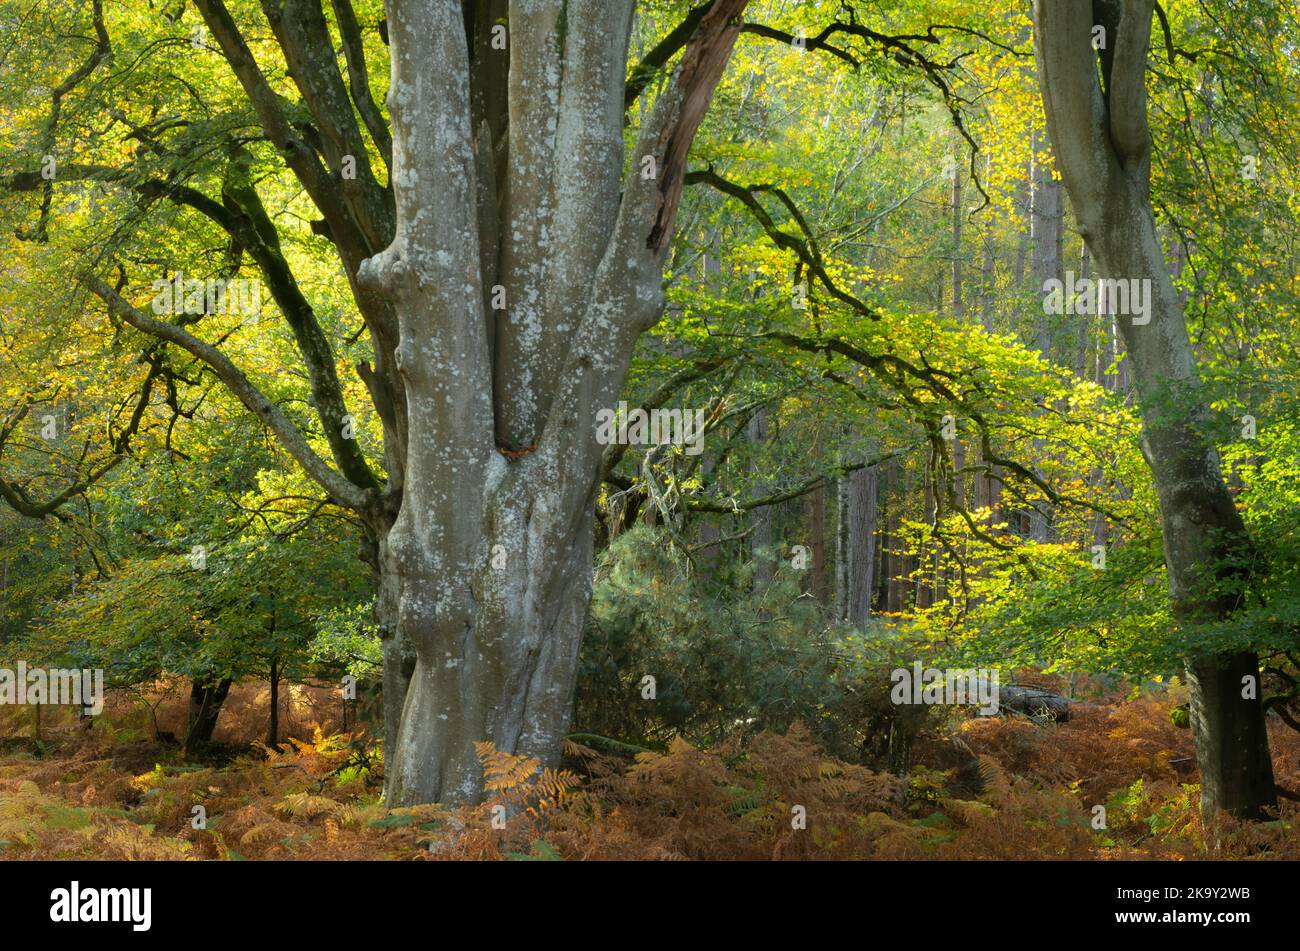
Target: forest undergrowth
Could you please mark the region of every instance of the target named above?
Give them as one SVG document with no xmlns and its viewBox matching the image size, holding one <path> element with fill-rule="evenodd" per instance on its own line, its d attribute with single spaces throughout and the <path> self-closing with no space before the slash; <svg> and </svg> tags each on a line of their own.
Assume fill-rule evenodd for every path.
<svg viewBox="0 0 1300 951">
<path fill-rule="evenodd" d="M 239 684 L 228 700 L 215 746 L 188 763 L 177 745 L 157 740 L 183 711 L 177 684 L 147 698 L 155 709 L 116 696 L 90 727 L 46 711 L 37 739 L 31 711 L 7 709 L 0 727 L 0 857 L 11 859 L 279 860 L 988 859 L 1300 859 L 1300 805 L 1284 799 L 1276 820 L 1247 826 L 1227 821 L 1208 831 L 1201 818 L 1191 734 L 1177 715 L 1186 693 L 1177 683 L 1160 689 L 1113 694 L 1078 704 L 1068 722 L 1040 722 L 1020 716 L 980 717 L 954 712 L 930 725 L 916 741 L 912 771 L 904 777 L 828 757 L 799 723 L 784 734 L 738 732 L 706 750 L 675 739 L 666 750 L 620 755 L 570 741 L 560 770 L 542 770 L 535 761 L 479 746 L 489 793 L 482 805 L 449 810 L 435 805 L 387 811 L 381 802 L 382 756 L 365 731 L 343 732 L 324 691 L 296 688 L 281 719 L 285 738 L 271 749 L 265 744 L 266 690 Z M 1292 790 L 1300 786 L 1300 733 L 1272 723 L 1271 741 L 1278 783 Z"/>
</svg>

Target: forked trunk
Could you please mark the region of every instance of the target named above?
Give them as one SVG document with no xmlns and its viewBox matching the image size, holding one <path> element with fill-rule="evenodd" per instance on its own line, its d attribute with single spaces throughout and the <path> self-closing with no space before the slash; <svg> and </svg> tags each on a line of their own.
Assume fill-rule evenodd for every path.
<svg viewBox="0 0 1300 951">
<path fill-rule="evenodd" d="M 390 805 L 481 800 L 484 784 L 475 742 L 554 764 L 569 726 L 579 647 L 590 592 L 592 513 L 604 449 L 597 415 L 616 403 L 637 337 L 662 316 L 662 273 L 684 179 L 687 151 L 730 54 L 747 0 L 718 0 L 702 17 L 670 81 L 646 116 L 625 177 L 623 119 L 632 0 L 553 0 L 509 6 L 508 44 L 489 43 L 496 19 L 470 16 L 458 0 L 389 2 L 396 233 L 389 247 L 367 259 L 356 275 L 362 292 L 389 303 L 399 325 L 394 360 L 407 407 L 400 505 L 372 515 L 379 577 L 377 616 L 385 644 L 386 797 Z M 396 705 L 409 669 L 410 677 L 397 724 Z"/>
<path fill-rule="evenodd" d="M 1154 0 L 1086 4 L 1071 0 L 1035 0 L 1035 40 L 1047 125 L 1083 238 L 1096 256 L 1099 276 L 1113 282 L 1105 312 L 1114 315 L 1129 356 L 1143 425 L 1142 448 L 1159 496 L 1170 599 L 1175 618 L 1186 627 L 1226 619 L 1239 607 L 1248 577 L 1251 543 L 1221 474 L 1217 450 L 1206 434 L 1207 410 L 1181 300 L 1175 292 L 1158 235 L 1149 192 L 1151 141 L 1147 122 L 1146 75 Z M 1187 663 L 1197 758 L 1202 778 L 1202 809 L 1210 818 L 1221 809 L 1239 818 L 1258 819 L 1277 806 L 1259 685 L 1258 659 L 1254 653 L 1232 651 L 1189 657 Z M 1110 40 L 1099 53 L 1091 43 L 1094 24 L 1101 24 Z"/>
</svg>

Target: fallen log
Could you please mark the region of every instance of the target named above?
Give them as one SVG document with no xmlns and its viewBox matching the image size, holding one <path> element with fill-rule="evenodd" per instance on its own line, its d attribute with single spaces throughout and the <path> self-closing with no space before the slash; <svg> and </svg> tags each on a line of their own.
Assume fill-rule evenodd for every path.
<svg viewBox="0 0 1300 951">
<path fill-rule="evenodd" d="M 998 687 L 998 700 L 999 708 L 1008 709 L 1034 718 L 1049 718 L 1057 722 L 1067 722 L 1070 717 L 1070 708 L 1073 702 L 1069 699 L 1041 688 L 1013 684 Z"/>
</svg>

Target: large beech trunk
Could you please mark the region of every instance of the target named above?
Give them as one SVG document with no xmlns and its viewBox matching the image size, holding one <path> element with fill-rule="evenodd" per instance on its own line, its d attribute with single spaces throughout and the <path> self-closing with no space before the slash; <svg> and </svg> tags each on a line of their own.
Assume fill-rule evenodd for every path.
<svg viewBox="0 0 1300 951">
<path fill-rule="evenodd" d="M 647 112 L 625 176 L 623 121 L 632 0 L 575 0 L 508 4 L 508 53 L 489 42 L 501 4 L 477 4 L 471 16 L 458 0 L 389 0 L 396 233 L 390 246 L 361 265 L 357 280 L 363 292 L 390 303 L 400 331 L 393 360 L 405 395 L 406 425 L 400 502 L 390 524 L 372 514 L 380 588 L 378 613 L 385 644 L 386 795 L 390 805 L 477 801 L 483 792 L 476 742 L 555 764 L 569 726 L 579 647 L 590 592 L 592 508 L 603 465 L 595 413 L 616 403 L 636 338 L 662 315 L 662 274 L 691 142 L 736 38 L 745 0 L 718 0 L 702 18 L 672 77 Z"/>
<path fill-rule="evenodd" d="M 1238 607 L 1249 559 L 1250 540 L 1221 475 L 1217 453 L 1205 434 L 1206 412 L 1180 297 L 1175 293 L 1159 240 L 1149 194 L 1150 137 L 1147 124 L 1145 84 L 1153 0 L 1099 0 L 1091 5 L 1073 0 L 1035 0 L 1035 39 L 1047 124 L 1081 233 L 1095 256 L 1101 277 L 1150 282 L 1149 315 L 1115 314 L 1128 353 L 1143 423 L 1142 449 L 1159 495 L 1171 603 L 1177 620 L 1186 625 L 1226 618 Z M 1277 805 L 1259 687 L 1258 658 L 1250 652 L 1189 657 L 1187 666 L 1197 758 L 1202 778 L 1202 808 L 1209 817 L 1222 810 L 1241 818 L 1260 818 Z M 1099 56 L 1090 45 L 1094 23 L 1105 27 L 1109 42 Z"/>
<path fill-rule="evenodd" d="M 528 552 L 504 568 L 480 567 L 469 582 L 477 597 L 445 618 L 407 613 L 402 620 L 414 644 L 417 658 L 406 696 L 395 747 L 389 758 L 389 796 L 391 802 L 472 801 L 481 794 L 482 768 L 473 744 L 487 740 L 498 748 L 554 764 L 569 728 L 581 635 L 590 593 L 591 523 L 586 517 L 576 527 L 572 545 L 531 550 L 526 535 L 548 527 L 529 522 L 525 505 L 516 511 L 499 513 L 507 523 L 514 521 L 512 533 L 493 536 L 507 551 Z"/>
</svg>

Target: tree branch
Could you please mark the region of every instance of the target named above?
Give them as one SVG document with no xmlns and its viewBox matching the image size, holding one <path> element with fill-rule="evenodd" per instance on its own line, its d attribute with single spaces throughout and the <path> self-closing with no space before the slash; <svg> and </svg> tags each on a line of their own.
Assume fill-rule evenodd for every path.
<svg viewBox="0 0 1300 951">
<path fill-rule="evenodd" d="M 361 30 L 350 0 L 332 0 L 336 18 L 339 28 L 349 75 L 349 89 L 353 100 L 390 174 L 392 163 L 392 139 L 388 126 L 375 102 L 370 88 Z"/>
<path fill-rule="evenodd" d="M 271 402 L 223 352 L 175 325 L 156 320 L 132 305 L 100 279 L 90 276 L 85 279 L 86 285 L 107 304 L 111 312 L 142 332 L 181 347 L 211 368 L 230 391 L 277 436 L 283 446 L 310 477 L 323 487 L 337 504 L 362 512 L 369 510 L 376 501 L 377 494 L 356 485 L 334 470 L 314 452 L 303 435 L 277 405 Z"/>
<path fill-rule="evenodd" d="M 1110 138 L 1115 151 L 1128 167 L 1143 170 L 1149 157 L 1151 143 L 1148 125 L 1146 87 L 1146 71 L 1153 10 L 1153 0 L 1125 0 L 1114 44 L 1113 59 L 1105 91 L 1110 115 Z"/>
<path fill-rule="evenodd" d="M 704 16 L 713 5 L 714 0 L 708 1 L 692 8 L 683 20 L 646 54 L 632 71 L 625 88 L 624 103 L 625 110 L 629 109 L 647 85 L 690 40 Z"/>
</svg>

